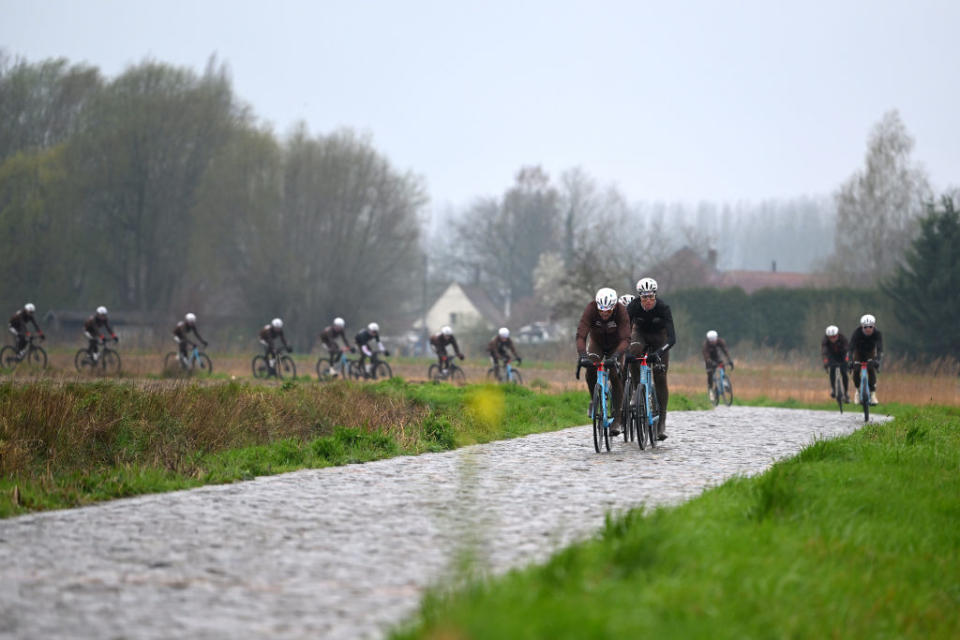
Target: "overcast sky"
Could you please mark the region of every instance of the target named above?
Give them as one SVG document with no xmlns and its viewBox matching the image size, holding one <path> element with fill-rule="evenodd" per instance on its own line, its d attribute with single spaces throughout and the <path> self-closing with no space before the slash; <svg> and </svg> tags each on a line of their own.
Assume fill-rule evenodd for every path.
<svg viewBox="0 0 960 640">
<path fill-rule="evenodd" d="M 346 126 L 371 134 L 374 145 L 399 168 L 421 174 L 437 207 L 466 205 L 473 197 L 501 194 L 522 164 L 541 164 L 553 175 L 578 164 L 603 183 L 616 183 L 631 200 L 727 201 L 830 193 L 862 164 L 868 132 L 887 110 L 897 108 L 916 141 L 914 156 L 927 170 L 936 189 L 960 185 L 960 52 L 956 44 L 960 1 L 693 1 L 685 2 L 521 0 L 471 2 L 414 0 L 321 2 L 213 0 L 0 0 L 0 48 L 31 61 L 60 56 L 97 66 L 109 77 L 146 58 L 201 70 L 212 53 L 230 66 L 236 93 L 281 135 L 302 119 L 315 134 Z"/>
</svg>

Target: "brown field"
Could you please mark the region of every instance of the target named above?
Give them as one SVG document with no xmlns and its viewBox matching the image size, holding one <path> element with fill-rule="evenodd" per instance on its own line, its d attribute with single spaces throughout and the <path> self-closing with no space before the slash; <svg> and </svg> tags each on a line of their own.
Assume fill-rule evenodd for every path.
<svg viewBox="0 0 960 640">
<path fill-rule="evenodd" d="M 772 364 L 765 362 L 737 361 L 737 366 L 730 374 L 736 398 L 753 399 L 764 397 L 773 401 L 823 402 L 829 400 L 828 378 L 824 371 L 795 362 Z M 960 405 L 960 378 L 940 367 L 940 372 L 926 371 L 885 370 L 881 373 L 878 386 L 878 395 L 881 402 L 898 402 L 916 404 Z M 584 388 L 584 382 L 574 379 L 574 365 L 554 362 L 525 362 L 520 368 L 526 383 L 551 391 Z M 670 372 L 670 387 L 672 391 L 690 394 L 705 393 L 706 379 L 701 363 L 688 359 L 672 365 Z M 162 352 L 121 351 L 124 378 L 155 377 L 162 373 Z M 234 376 L 238 379 L 251 380 L 250 360 L 254 354 L 221 354 L 210 352 L 214 362 L 214 373 Z M 74 351 L 58 350 L 50 352 L 50 368 L 44 376 L 77 379 L 72 363 Z M 430 360 L 389 360 L 395 374 L 412 381 L 424 381 Z M 469 358 L 461 363 L 470 383 L 484 380 L 489 365 L 485 359 Z M 299 375 L 315 376 L 315 364 L 320 353 L 293 354 Z M 32 375 L 18 371 L 12 375 L 19 379 L 30 379 Z"/>
</svg>

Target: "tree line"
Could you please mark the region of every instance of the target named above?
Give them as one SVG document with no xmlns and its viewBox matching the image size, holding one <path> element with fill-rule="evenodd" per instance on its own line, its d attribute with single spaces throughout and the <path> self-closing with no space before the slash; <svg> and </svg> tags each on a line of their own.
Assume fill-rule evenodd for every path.
<svg viewBox="0 0 960 640">
<path fill-rule="evenodd" d="M 19 305 L 29 298 L 41 308 L 90 309 L 98 305 L 164 316 L 190 310 L 200 314 L 231 314 L 266 321 L 275 316 L 285 317 L 295 336 L 305 340 L 334 315 L 344 315 L 355 327 L 381 315 L 398 316 L 416 291 L 419 279 L 409 277 L 423 267 L 419 219 L 427 198 L 420 178 L 398 170 L 366 138 L 346 129 L 314 136 L 301 126 L 282 139 L 260 124 L 251 109 L 235 96 L 226 67 L 212 59 L 202 74 L 154 61 L 141 62 L 109 80 L 94 68 L 57 59 L 34 63 L 0 59 L 0 262 L 4 277 L 0 299 Z"/>
</svg>

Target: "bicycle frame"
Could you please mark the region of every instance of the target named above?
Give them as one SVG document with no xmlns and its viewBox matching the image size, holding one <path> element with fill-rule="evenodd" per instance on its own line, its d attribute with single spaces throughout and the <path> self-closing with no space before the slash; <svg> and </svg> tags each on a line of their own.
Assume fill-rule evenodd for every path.
<svg viewBox="0 0 960 640">
<path fill-rule="evenodd" d="M 652 399 L 655 397 L 655 389 L 653 381 L 652 369 L 648 363 L 648 356 L 645 352 L 640 359 L 640 370 L 638 383 L 638 387 L 643 386 L 645 395 L 645 399 L 648 411 L 644 412 L 646 415 L 646 427 L 650 427 L 656 425 L 659 420 L 659 413 L 654 414 L 652 410 L 655 404 Z"/>
<path fill-rule="evenodd" d="M 718 399 L 723 395 L 725 387 L 725 380 L 726 376 L 724 363 L 721 361 L 718 365 L 714 373 L 714 391 Z"/>
<path fill-rule="evenodd" d="M 860 365 L 859 399 L 863 409 L 865 422 L 869 420 L 870 395 L 868 361 L 863 361 L 858 363 L 853 363 Z"/>
<path fill-rule="evenodd" d="M 505 372 L 505 379 L 507 382 L 511 382 L 513 378 L 513 368 L 510 363 L 510 359 L 507 359 L 504 366 Z"/>
<path fill-rule="evenodd" d="M 601 358 L 597 365 L 597 380 L 596 384 L 601 385 L 601 407 L 603 419 L 603 425 L 604 429 L 609 429 L 615 418 L 609 413 L 607 405 L 607 398 L 611 390 L 611 385 L 608 374 L 605 368 L 603 358 Z M 594 406 L 595 413 L 598 408 Z"/>
</svg>

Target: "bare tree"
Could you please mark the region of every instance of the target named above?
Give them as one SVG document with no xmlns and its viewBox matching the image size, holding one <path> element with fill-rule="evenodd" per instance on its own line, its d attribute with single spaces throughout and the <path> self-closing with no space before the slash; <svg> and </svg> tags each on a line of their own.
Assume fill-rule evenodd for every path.
<svg viewBox="0 0 960 640">
<path fill-rule="evenodd" d="M 835 253 L 830 263 L 830 270 L 849 283 L 864 286 L 872 285 L 893 272 L 916 234 L 918 221 L 924 211 L 924 202 L 930 200 L 931 194 L 925 171 L 911 162 L 910 154 L 915 144 L 895 110 L 886 113 L 872 131 L 868 143 L 864 170 L 855 172 L 835 193 L 837 211 L 835 245 Z"/>
</svg>

